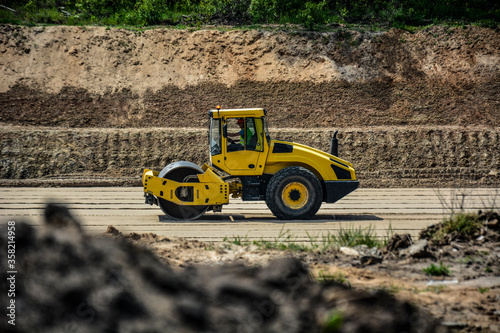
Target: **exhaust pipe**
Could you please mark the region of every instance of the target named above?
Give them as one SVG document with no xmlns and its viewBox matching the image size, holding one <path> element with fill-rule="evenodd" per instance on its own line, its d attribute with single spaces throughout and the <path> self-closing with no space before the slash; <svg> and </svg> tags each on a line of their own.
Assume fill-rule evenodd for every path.
<svg viewBox="0 0 500 333">
<path fill-rule="evenodd" d="M 338 130 L 335 130 L 335 131 L 331 140 L 330 150 L 330 154 L 334 156 L 338 157 L 338 140 L 337 138 Z"/>
</svg>

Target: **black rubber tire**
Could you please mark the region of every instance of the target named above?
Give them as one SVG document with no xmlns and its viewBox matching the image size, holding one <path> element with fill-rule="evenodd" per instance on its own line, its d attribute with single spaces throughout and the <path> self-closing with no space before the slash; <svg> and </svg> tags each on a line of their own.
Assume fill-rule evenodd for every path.
<svg viewBox="0 0 500 333">
<path fill-rule="evenodd" d="M 266 204 L 274 215 L 280 219 L 309 219 L 315 215 L 321 206 L 323 195 L 323 190 L 320 182 L 316 176 L 310 171 L 302 167 L 292 166 L 281 170 L 272 177 L 268 185 L 266 195 Z M 303 207 L 292 208 L 282 199 L 288 186 L 293 184 L 301 184 L 297 186 L 307 190 L 307 199 L 303 199 Z M 294 190 L 300 199 L 301 192 Z"/>
</svg>

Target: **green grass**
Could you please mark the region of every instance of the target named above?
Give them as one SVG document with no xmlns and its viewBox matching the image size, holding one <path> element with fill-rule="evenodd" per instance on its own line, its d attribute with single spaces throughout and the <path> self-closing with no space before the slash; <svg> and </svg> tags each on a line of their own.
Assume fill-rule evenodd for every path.
<svg viewBox="0 0 500 333">
<path fill-rule="evenodd" d="M 339 271 L 336 272 L 332 274 L 327 274 L 322 271 L 321 270 L 318 274 L 317 278 L 315 280 L 321 283 L 326 283 L 324 284 L 333 283 L 337 283 L 345 285 L 349 287 L 351 287 L 350 283 L 346 276 L 343 272 Z"/>
<path fill-rule="evenodd" d="M 364 228 L 360 227 L 355 227 L 351 225 L 347 229 L 340 228 L 336 235 L 327 235 L 330 239 L 329 242 L 337 245 L 338 246 L 352 247 L 360 245 L 366 245 L 370 248 L 376 247 L 381 249 L 386 243 L 388 239 L 381 239 L 376 236 L 374 227 L 370 225 Z"/>
<path fill-rule="evenodd" d="M 443 221 L 443 232 L 446 233 L 458 232 L 462 236 L 467 238 L 472 236 L 472 235 L 480 230 L 482 225 L 478 218 L 478 214 L 474 213 L 466 213 L 462 212 L 457 214 Z"/>
<path fill-rule="evenodd" d="M 333 310 L 325 316 L 321 326 L 321 332 L 324 333 L 332 333 L 339 332 L 342 326 L 344 321 L 344 317 L 345 317 L 343 313 L 337 310 Z"/>
<path fill-rule="evenodd" d="M 443 291 L 447 289 L 445 286 L 441 285 L 439 286 L 430 286 L 424 289 L 419 291 L 420 292 L 432 292 L 436 294 L 439 294 Z"/>
<path fill-rule="evenodd" d="M 482 293 L 487 293 L 489 290 L 489 288 L 483 287 L 479 287 L 478 289 L 479 293 L 484 294 Z"/>
<path fill-rule="evenodd" d="M 441 262 L 439 266 L 437 266 L 431 263 L 428 267 L 424 268 L 423 271 L 427 274 L 425 275 L 434 276 L 449 276 L 450 274 L 449 266 L 446 266 Z"/>
<path fill-rule="evenodd" d="M 481 230 L 482 224 L 477 213 L 469 213 L 461 212 L 453 214 L 448 218 L 444 219 L 441 224 L 441 228 L 435 230 L 430 236 L 430 240 L 439 242 L 445 239 L 448 235 L 452 235 L 454 239 L 459 239 L 468 240 L 472 238 L 475 234 Z"/>
<path fill-rule="evenodd" d="M 397 285 L 392 282 L 385 282 L 380 284 L 379 289 L 380 290 L 384 291 L 389 294 L 394 295 L 396 294 L 402 290 L 406 290 L 406 288 L 402 287 Z"/>
<path fill-rule="evenodd" d="M 385 246 L 393 233 L 391 225 L 385 237 L 377 237 L 374 227 L 370 225 L 366 228 L 350 226 L 345 228 L 341 228 L 334 233 L 329 232 L 325 235 L 312 235 L 307 232 L 308 240 L 306 241 L 297 240 L 297 237 L 290 233 L 290 230 L 284 230 L 283 226 L 277 237 L 271 240 L 251 240 L 246 236 L 242 237 L 240 236 L 224 237 L 223 241 L 224 247 L 229 247 L 233 245 L 240 246 L 244 246 L 255 245 L 258 249 L 267 250 L 298 251 L 316 251 L 322 253 L 332 250 L 336 250 L 342 247 L 353 247 L 359 245 L 366 245 L 370 248 L 376 247 L 381 248 Z"/>
</svg>

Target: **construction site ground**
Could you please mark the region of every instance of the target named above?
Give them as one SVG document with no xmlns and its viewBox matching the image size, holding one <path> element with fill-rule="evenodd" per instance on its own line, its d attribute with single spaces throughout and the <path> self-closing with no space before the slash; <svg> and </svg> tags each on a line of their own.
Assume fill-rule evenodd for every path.
<svg viewBox="0 0 500 333">
<path fill-rule="evenodd" d="M 20 186 L 39 187 L 105 186 L 139 186 L 143 168 L 160 169 L 173 161 L 186 160 L 201 164 L 208 161 L 207 136 L 208 110 L 220 105 L 224 108 L 266 107 L 273 137 L 306 144 L 324 151 L 328 150 L 332 133 L 339 128 L 340 156 L 353 163 L 363 189 L 426 188 L 500 188 L 500 38 L 498 30 L 488 28 L 431 26 L 411 33 L 403 30 L 375 31 L 343 27 L 329 32 L 293 32 L 280 29 L 254 30 L 221 29 L 181 30 L 159 28 L 139 31 L 101 27 L 22 26 L 0 25 L 0 184 L 7 192 Z M 105 219 L 100 232 L 150 248 L 162 261 L 181 270 L 190 265 L 242 262 L 251 266 L 264 266 L 275 257 L 297 257 L 316 275 L 375 293 L 383 290 L 426 309 L 450 331 L 478 332 L 500 332 L 499 233 L 483 235 L 471 241 L 430 248 L 427 258 L 401 257 L 391 252 L 384 253 L 382 263 L 367 265 L 337 250 L 327 252 L 266 250 L 251 244 L 238 245 L 227 242 L 161 236 L 154 233 L 106 228 L 119 222 Z M 422 268 L 441 263 L 450 267 L 451 277 L 432 280 L 422 272 Z M 17 204 L 30 205 L 30 201 L 19 200 Z M 441 204 L 433 201 L 429 207 Z"/>
</svg>

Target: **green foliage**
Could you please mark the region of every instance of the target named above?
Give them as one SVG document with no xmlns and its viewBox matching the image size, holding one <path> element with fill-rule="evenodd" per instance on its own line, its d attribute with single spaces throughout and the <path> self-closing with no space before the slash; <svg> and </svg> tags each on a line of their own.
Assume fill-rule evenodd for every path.
<svg viewBox="0 0 500 333">
<path fill-rule="evenodd" d="M 481 294 L 487 293 L 489 290 L 489 288 L 483 287 L 479 287 L 478 290 Z"/>
<path fill-rule="evenodd" d="M 426 273 L 426 275 L 433 276 L 449 276 L 450 272 L 449 270 L 449 266 L 444 266 L 442 262 L 441 261 L 440 266 L 437 266 L 431 263 L 430 266 L 427 267 L 422 270 Z"/>
<path fill-rule="evenodd" d="M 301 9 L 298 14 L 298 20 L 308 29 L 314 29 L 315 25 L 320 24 L 324 24 L 327 20 L 327 13 L 325 10 L 327 5 L 326 1 L 323 1 L 319 3 L 310 2 L 306 2 L 304 9 Z"/>
<path fill-rule="evenodd" d="M 340 332 L 344 321 L 344 314 L 337 310 L 333 310 L 335 311 L 330 312 L 325 318 L 322 324 L 321 332 L 324 333 L 331 333 Z"/>
<path fill-rule="evenodd" d="M 294 242 L 294 237 L 289 230 L 284 231 L 284 228 L 282 228 L 278 236 L 279 237 L 275 237 L 274 241 L 260 240 L 261 241 L 254 240 L 252 244 L 262 249 L 271 250 L 277 250 L 288 251 L 286 250 L 295 251 L 306 251 L 310 249 L 307 243 L 299 242 Z"/>
<path fill-rule="evenodd" d="M 223 238 L 223 242 L 227 245 L 235 245 L 240 246 L 245 245 L 249 245 L 250 243 L 247 237 L 248 236 L 243 237 L 239 236 L 233 236 L 233 238 L 228 238 L 227 236 Z"/>
<path fill-rule="evenodd" d="M 462 212 L 453 214 L 448 218 L 444 219 L 441 223 L 432 228 L 428 228 L 422 235 L 422 237 L 438 243 L 445 242 L 456 239 L 469 240 L 475 236 L 482 228 L 482 224 L 479 219 L 479 215 L 475 213 L 468 213 Z"/>
<path fill-rule="evenodd" d="M 75 8 L 81 11 L 86 15 L 91 16 L 102 17 L 109 16 L 122 11 L 128 11 L 133 9 L 136 3 L 136 0 L 75 0 L 74 4 Z"/>
<path fill-rule="evenodd" d="M 478 214 L 474 213 L 459 213 L 454 215 L 450 218 L 443 221 L 442 233 L 449 234 L 455 232 L 459 234 L 460 238 L 469 238 L 473 235 L 480 230 L 482 225 L 478 218 Z"/>
<path fill-rule="evenodd" d="M 350 283 L 346 276 L 343 272 L 339 271 L 336 272 L 332 274 L 327 274 L 322 271 L 320 271 L 317 278 L 316 279 L 318 282 L 327 284 L 330 283 L 336 283 L 343 284 L 349 287 L 350 287 Z"/>
<path fill-rule="evenodd" d="M 377 247 L 381 247 L 384 245 L 383 240 L 379 239 L 375 234 L 375 230 L 372 225 L 367 226 L 366 228 L 350 226 L 346 229 L 342 228 L 338 231 L 337 235 L 331 235 L 333 242 L 339 246 L 352 247 L 359 245 L 366 245 L 370 248 Z"/>
<path fill-rule="evenodd" d="M 413 26 L 420 26 L 435 23 L 467 24 L 474 23 L 484 27 L 497 28 L 500 20 L 500 3 L 486 0 L 470 0 L 466 2 L 459 0 L 355 0 L 351 1 L 341 0 L 187 0 L 180 1 L 167 0 L 2 0 L 3 5 L 15 10 L 15 12 L 0 7 L 0 18 L 23 20 L 35 23 L 56 23 L 73 24 L 92 22 L 92 23 L 117 25 L 124 24 L 142 25 L 163 24 L 179 25 L 222 24 L 240 25 L 249 23 L 300 24 L 310 30 L 329 23 L 362 23 L 379 26 L 406 28 Z M 72 15 L 62 15 L 63 11 Z M 60 13 L 59 18 L 54 12 Z"/>
<path fill-rule="evenodd" d="M 139 24 L 144 25 L 148 25 L 157 24 L 161 22 L 162 13 L 164 12 L 165 8 L 164 1 L 160 0 L 141 0 L 135 3 L 136 13 Z"/>
<path fill-rule="evenodd" d="M 252 0 L 249 9 L 249 13 L 255 23 L 268 23 L 276 21 L 275 10 L 273 6 L 273 0 Z"/>
<path fill-rule="evenodd" d="M 202 0 L 199 6 L 199 10 L 202 17 L 205 17 L 210 21 L 221 24 L 242 24 L 250 22 L 248 10 L 249 11 L 251 0 Z"/>
<path fill-rule="evenodd" d="M 249 9 L 249 13 L 254 23 L 300 23 L 308 29 L 313 29 L 316 25 L 326 23 L 328 19 L 329 13 L 327 0 L 319 2 L 317 1 L 309 1 L 305 2 L 296 0 L 252 0 Z"/>
<path fill-rule="evenodd" d="M 375 229 L 371 225 L 365 228 L 351 226 L 347 229 L 341 228 L 335 234 L 329 233 L 327 235 L 313 236 L 307 233 L 309 241 L 298 241 L 296 237 L 287 230 L 281 229 L 279 235 L 272 240 L 249 240 L 248 237 L 234 236 L 232 238 L 224 237 L 223 241 L 226 248 L 233 245 L 242 246 L 246 246 L 253 245 L 260 249 L 271 250 L 296 251 L 313 251 L 324 252 L 337 249 L 343 246 L 353 247 L 359 245 L 366 245 L 371 248 L 376 247 L 380 248 L 386 245 L 387 241 L 393 234 L 391 225 L 385 237 L 378 237 L 375 233 Z"/>
</svg>

